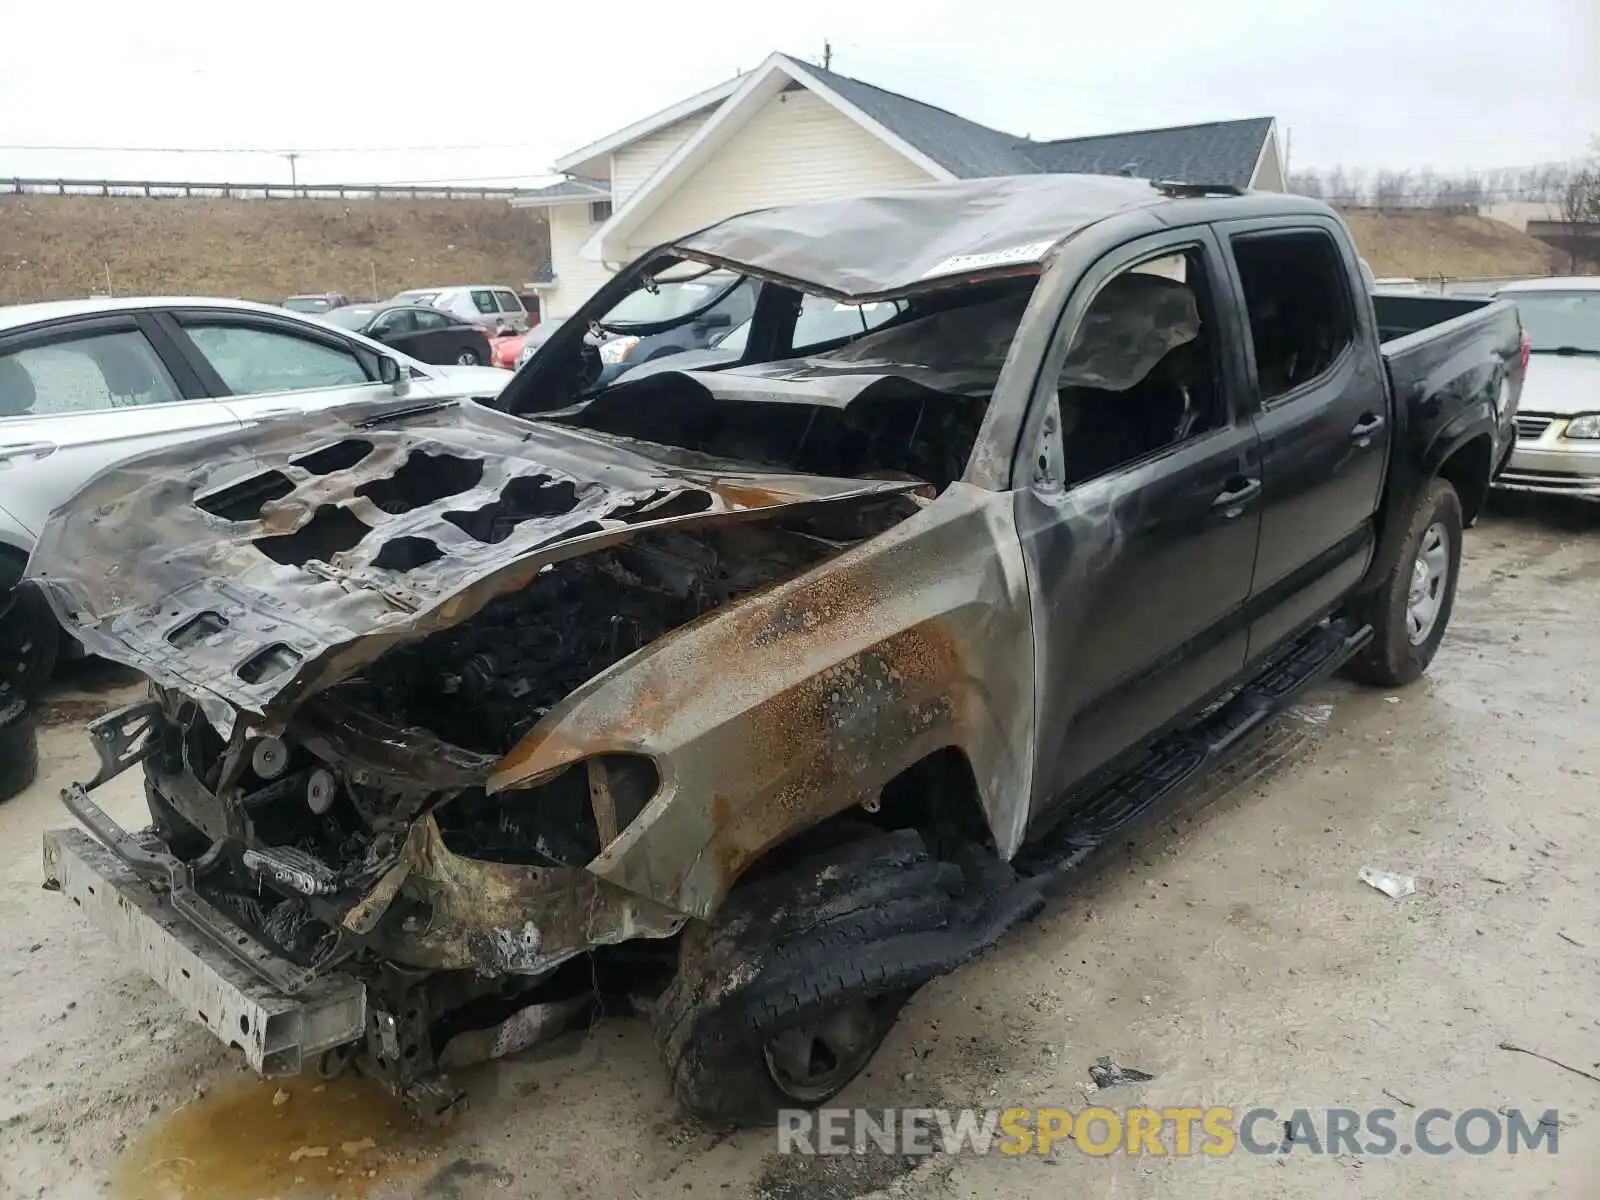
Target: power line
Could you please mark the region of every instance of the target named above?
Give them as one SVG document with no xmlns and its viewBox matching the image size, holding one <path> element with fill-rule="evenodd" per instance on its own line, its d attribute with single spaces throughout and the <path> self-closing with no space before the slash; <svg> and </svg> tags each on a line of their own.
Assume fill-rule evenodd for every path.
<svg viewBox="0 0 1600 1200">
<path fill-rule="evenodd" d="M 28 144 L 0 144 L 0 150 L 25 152 L 208 154 L 251 154 L 282 157 L 291 153 L 299 156 L 342 153 L 421 153 L 482 151 L 531 148 L 532 143 L 515 143 L 455 145 L 320 147 L 307 149 L 256 147 L 191 147 L 103 146 Z"/>
</svg>

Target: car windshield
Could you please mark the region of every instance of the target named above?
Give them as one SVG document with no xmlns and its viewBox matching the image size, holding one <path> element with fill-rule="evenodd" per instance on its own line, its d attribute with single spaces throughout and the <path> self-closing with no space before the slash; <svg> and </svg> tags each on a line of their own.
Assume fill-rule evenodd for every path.
<svg viewBox="0 0 1600 1200">
<path fill-rule="evenodd" d="M 303 312 L 326 312 L 330 307 L 327 299 L 323 297 L 292 297 L 284 301 L 283 307 L 292 311 Z"/>
<path fill-rule="evenodd" d="M 695 312 L 711 304 L 734 284 L 735 277 L 723 273 L 682 281 L 659 281 L 654 292 L 641 288 L 626 297 L 605 315 L 601 324 L 638 325 L 671 321 Z"/>
<path fill-rule="evenodd" d="M 1600 354 L 1600 291 L 1563 293 L 1501 292 L 1501 296 L 1515 300 L 1533 352 Z"/>
<path fill-rule="evenodd" d="M 441 292 L 435 291 L 415 291 L 400 293 L 396 298 L 407 302 L 425 306 L 430 305 Z"/>
<path fill-rule="evenodd" d="M 353 330 L 359 330 L 365 327 L 377 310 L 370 307 L 348 307 L 330 310 L 323 315 L 328 322 Z"/>
</svg>

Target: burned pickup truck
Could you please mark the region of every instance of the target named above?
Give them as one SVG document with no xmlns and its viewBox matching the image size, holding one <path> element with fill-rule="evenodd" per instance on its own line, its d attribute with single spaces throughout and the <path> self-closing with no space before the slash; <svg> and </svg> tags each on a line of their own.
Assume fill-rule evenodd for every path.
<svg viewBox="0 0 1600 1200">
<path fill-rule="evenodd" d="M 148 675 L 150 699 L 91 727 L 102 769 L 63 798 L 88 829 L 46 835 L 46 876 L 200 1020 L 267 1075 L 354 1065 L 437 1117 L 461 1099 L 446 1069 L 518 1048 L 562 1024 L 631 1003 L 650 1013 L 677 1096 L 699 1117 L 744 1123 L 831 1097 L 860 1072 L 919 985 L 971 959 L 1041 907 L 1046 890 L 1208 768 L 1297 693 L 1340 666 L 1390 688 L 1426 669 L 1449 621 L 1463 537 L 1506 453 L 1523 367 L 1516 310 L 1504 302 L 1427 321 L 1410 301 L 1401 338 L 1381 343 L 1385 301 L 1368 296 L 1348 233 L 1331 209 L 1304 199 L 1065 175 L 958 182 L 738 216 L 643 256 L 552 337 L 492 403 L 394 404 L 295 418 L 136 459 L 103 473 L 48 522 L 28 573 L 85 646 Z M 594 346 L 603 336 L 652 333 L 607 317 L 635 291 L 709 274 L 759 286 L 740 348 L 653 362 L 605 386 Z M 94 788 L 137 763 L 153 825 L 124 832 L 95 804 Z"/>
</svg>

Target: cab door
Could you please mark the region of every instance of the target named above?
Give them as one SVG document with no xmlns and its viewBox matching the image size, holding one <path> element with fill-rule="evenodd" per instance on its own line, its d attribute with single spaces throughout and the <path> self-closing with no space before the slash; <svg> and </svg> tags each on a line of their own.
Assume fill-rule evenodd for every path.
<svg viewBox="0 0 1600 1200">
<path fill-rule="evenodd" d="M 1234 314 L 1217 300 L 1228 276 L 1220 248 L 1207 229 L 1165 232 L 1124 246 L 1094 264 L 1068 300 L 1038 384 L 1023 463 L 1033 480 L 1017 490 L 1018 522 L 1032 595 L 1040 696 L 1034 819 L 1069 805 L 1086 781 L 1233 682 L 1245 663 L 1249 597 L 1261 518 L 1258 438 L 1243 400 Z"/>
<path fill-rule="evenodd" d="M 1364 576 L 1376 545 L 1376 520 L 1392 438 L 1387 388 L 1369 304 L 1357 303 L 1362 285 L 1359 262 L 1332 219 L 1309 216 L 1223 223 L 1216 228 L 1227 249 L 1247 326 L 1247 386 L 1254 405 L 1262 458 L 1261 539 L 1255 575 L 1248 657 L 1257 661 L 1324 616 Z"/>
</svg>

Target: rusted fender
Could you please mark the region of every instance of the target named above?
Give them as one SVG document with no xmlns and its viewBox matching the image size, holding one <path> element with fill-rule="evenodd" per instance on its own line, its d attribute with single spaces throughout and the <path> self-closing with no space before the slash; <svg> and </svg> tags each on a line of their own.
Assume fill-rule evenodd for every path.
<svg viewBox="0 0 1600 1200">
<path fill-rule="evenodd" d="M 598 676 L 565 700 L 495 767 L 489 792 L 523 786 L 597 753 L 634 752 L 655 758 L 663 785 L 641 814 L 588 866 L 599 877 L 685 913 L 708 916 L 737 877 L 767 849 L 836 812 L 873 797 L 890 778 L 929 753 L 952 744 L 967 754 L 1000 852 L 1013 854 L 1025 821 L 1031 779 L 1034 711 L 1033 650 L 1025 574 L 1008 495 L 957 484 L 901 525 L 781 585 L 746 597 L 668 636 Z"/>
</svg>

